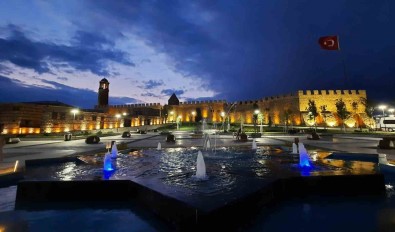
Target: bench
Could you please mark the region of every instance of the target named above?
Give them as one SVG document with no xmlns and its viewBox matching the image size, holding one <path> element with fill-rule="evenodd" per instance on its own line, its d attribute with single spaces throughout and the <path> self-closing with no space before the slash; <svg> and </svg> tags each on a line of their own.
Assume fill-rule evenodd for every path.
<svg viewBox="0 0 395 232">
<path fill-rule="evenodd" d="M 21 139 L 17 138 L 7 137 L 9 138 L 5 138 L 5 143 L 8 144 L 13 144 L 18 143 L 21 141 L 19 140 Z"/>
<path fill-rule="evenodd" d="M 383 137 L 382 140 L 379 141 L 378 147 L 381 149 L 388 149 L 395 148 L 394 146 L 395 142 L 395 137 Z"/>
</svg>

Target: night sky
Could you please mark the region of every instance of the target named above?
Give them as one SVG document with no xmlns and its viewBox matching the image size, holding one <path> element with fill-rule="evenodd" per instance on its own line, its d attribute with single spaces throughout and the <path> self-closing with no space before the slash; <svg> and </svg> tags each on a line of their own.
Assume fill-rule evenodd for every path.
<svg viewBox="0 0 395 232">
<path fill-rule="evenodd" d="M 395 104 L 394 90 L 395 80 L 395 0 L 278 0 L 236 1 L 230 0 L 184 1 L 155 0 L 129 1 L 85 1 L 75 0 L 59 1 L 2 0 L 0 4 L 0 102 L 16 102 L 54 100 L 85 108 L 92 108 L 97 102 L 98 81 L 106 77 L 110 83 L 110 104 L 123 104 L 145 102 L 165 103 L 174 91 L 181 101 L 210 99 L 227 100 L 251 100 L 308 89 L 366 89 L 368 98 L 378 103 Z M 322 50 L 318 43 L 319 36 L 339 35 L 341 51 Z M 343 58 L 346 66 L 346 78 L 343 71 Z"/>
</svg>

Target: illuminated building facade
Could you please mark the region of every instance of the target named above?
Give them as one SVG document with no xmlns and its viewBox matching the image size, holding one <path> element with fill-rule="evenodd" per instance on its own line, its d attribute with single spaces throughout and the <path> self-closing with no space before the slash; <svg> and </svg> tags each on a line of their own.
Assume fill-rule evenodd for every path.
<svg viewBox="0 0 395 232">
<path fill-rule="evenodd" d="M 263 124 L 282 125 L 287 121 L 287 125 L 313 125 L 314 121 L 309 117 L 308 106 L 309 99 L 314 101 L 319 114 L 316 119 L 318 125 L 336 126 L 340 125 L 341 121 L 336 112 L 336 101 L 340 99 L 345 103 L 347 109 L 351 114 L 344 122 L 348 127 L 361 126 L 374 126 L 374 121 L 365 115 L 365 107 L 361 100 L 367 98 L 365 90 L 302 90 L 286 95 L 267 97 L 258 100 L 240 101 L 230 103 L 224 100 L 215 100 L 180 102 L 175 93 L 170 97 L 167 104 L 163 106 L 158 103 L 145 103 L 121 105 L 109 105 L 109 83 L 107 79 L 103 79 L 99 82 L 98 101 L 94 109 L 73 111 L 74 107 L 58 102 L 0 103 L 0 124 L 3 128 L 3 134 L 61 133 L 71 131 L 85 131 L 105 129 L 112 129 L 126 127 L 134 127 L 179 122 L 195 122 L 204 119 L 208 122 L 220 123 L 225 122 L 252 124 L 254 119 L 254 114 L 259 114 Z M 325 106 L 326 110 L 322 110 L 321 106 Z"/>
</svg>

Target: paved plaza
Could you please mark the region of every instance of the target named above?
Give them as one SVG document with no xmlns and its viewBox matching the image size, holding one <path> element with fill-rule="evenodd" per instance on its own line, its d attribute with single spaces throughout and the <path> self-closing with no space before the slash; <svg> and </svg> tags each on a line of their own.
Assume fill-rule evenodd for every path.
<svg viewBox="0 0 395 232">
<path fill-rule="evenodd" d="M 129 138 L 122 138 L 121 135 L 102 137 L 99 144 L 86 144 L 84 139 L 74 139 L 70 141 L 64 141 L 63 139 L 35 138 L 22 138 L 20 143 L 14 144 L 9 144 L 5 145 L 3 150 L 5 154 L 4 162 L 7 163 L 18 160 L 23 167 L 25 160 L 34 159 L 54 158 L 82 154 L 104 152 L 106 142 L 115 141 L 119 144 L 123 142 L 127 144 L 128 148 L 156 148 L 159 142 L 163 148 L 174 147 L 203 147 L 203 138 L 191 138 L 191 132 L 179 131 L 172 132 L 176 137 L 176 143 L 169 143 L 165 141 L 166 137 L 156 132 L 150 132 L 146 134 L 134 134 Z M 357 153 L 376 154 L 386 154 L 389 160 L 395 160 L 395 149 L 378 149 L 377 146 L 380 138 L 374 137 L 342 134 L 327 136 L 322 136 L 320 140 L 308 140 L 306 134 L 301 134 L 296 136 L 284 135 L 265 135 L 261 138 L 256 138 L 257 146 L 265 146 L 269 145 L 276 146 L 289 147 L 294 138 L 298 137 L 301 142 L 312 148 L 322 149 L 330 151 L 337 151 Z M 250 146 L 252 142 L 251 138 L 246 142 L 237 141 L 233 135 L 210 135 L 211 145 L 216 147 L 233 146 Z"/>
</svg>

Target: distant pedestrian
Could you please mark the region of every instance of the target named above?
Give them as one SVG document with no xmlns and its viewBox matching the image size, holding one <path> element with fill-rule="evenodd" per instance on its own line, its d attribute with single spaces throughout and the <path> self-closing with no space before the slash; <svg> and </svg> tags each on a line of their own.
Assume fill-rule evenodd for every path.
<svg viewBox="0 0 395 232">
<path fill-rule="evenodd" d="M 236 140 L 240 140 L 241 128 L 239 128 L 239 129 L 236 136 Z"/>
</svg>

